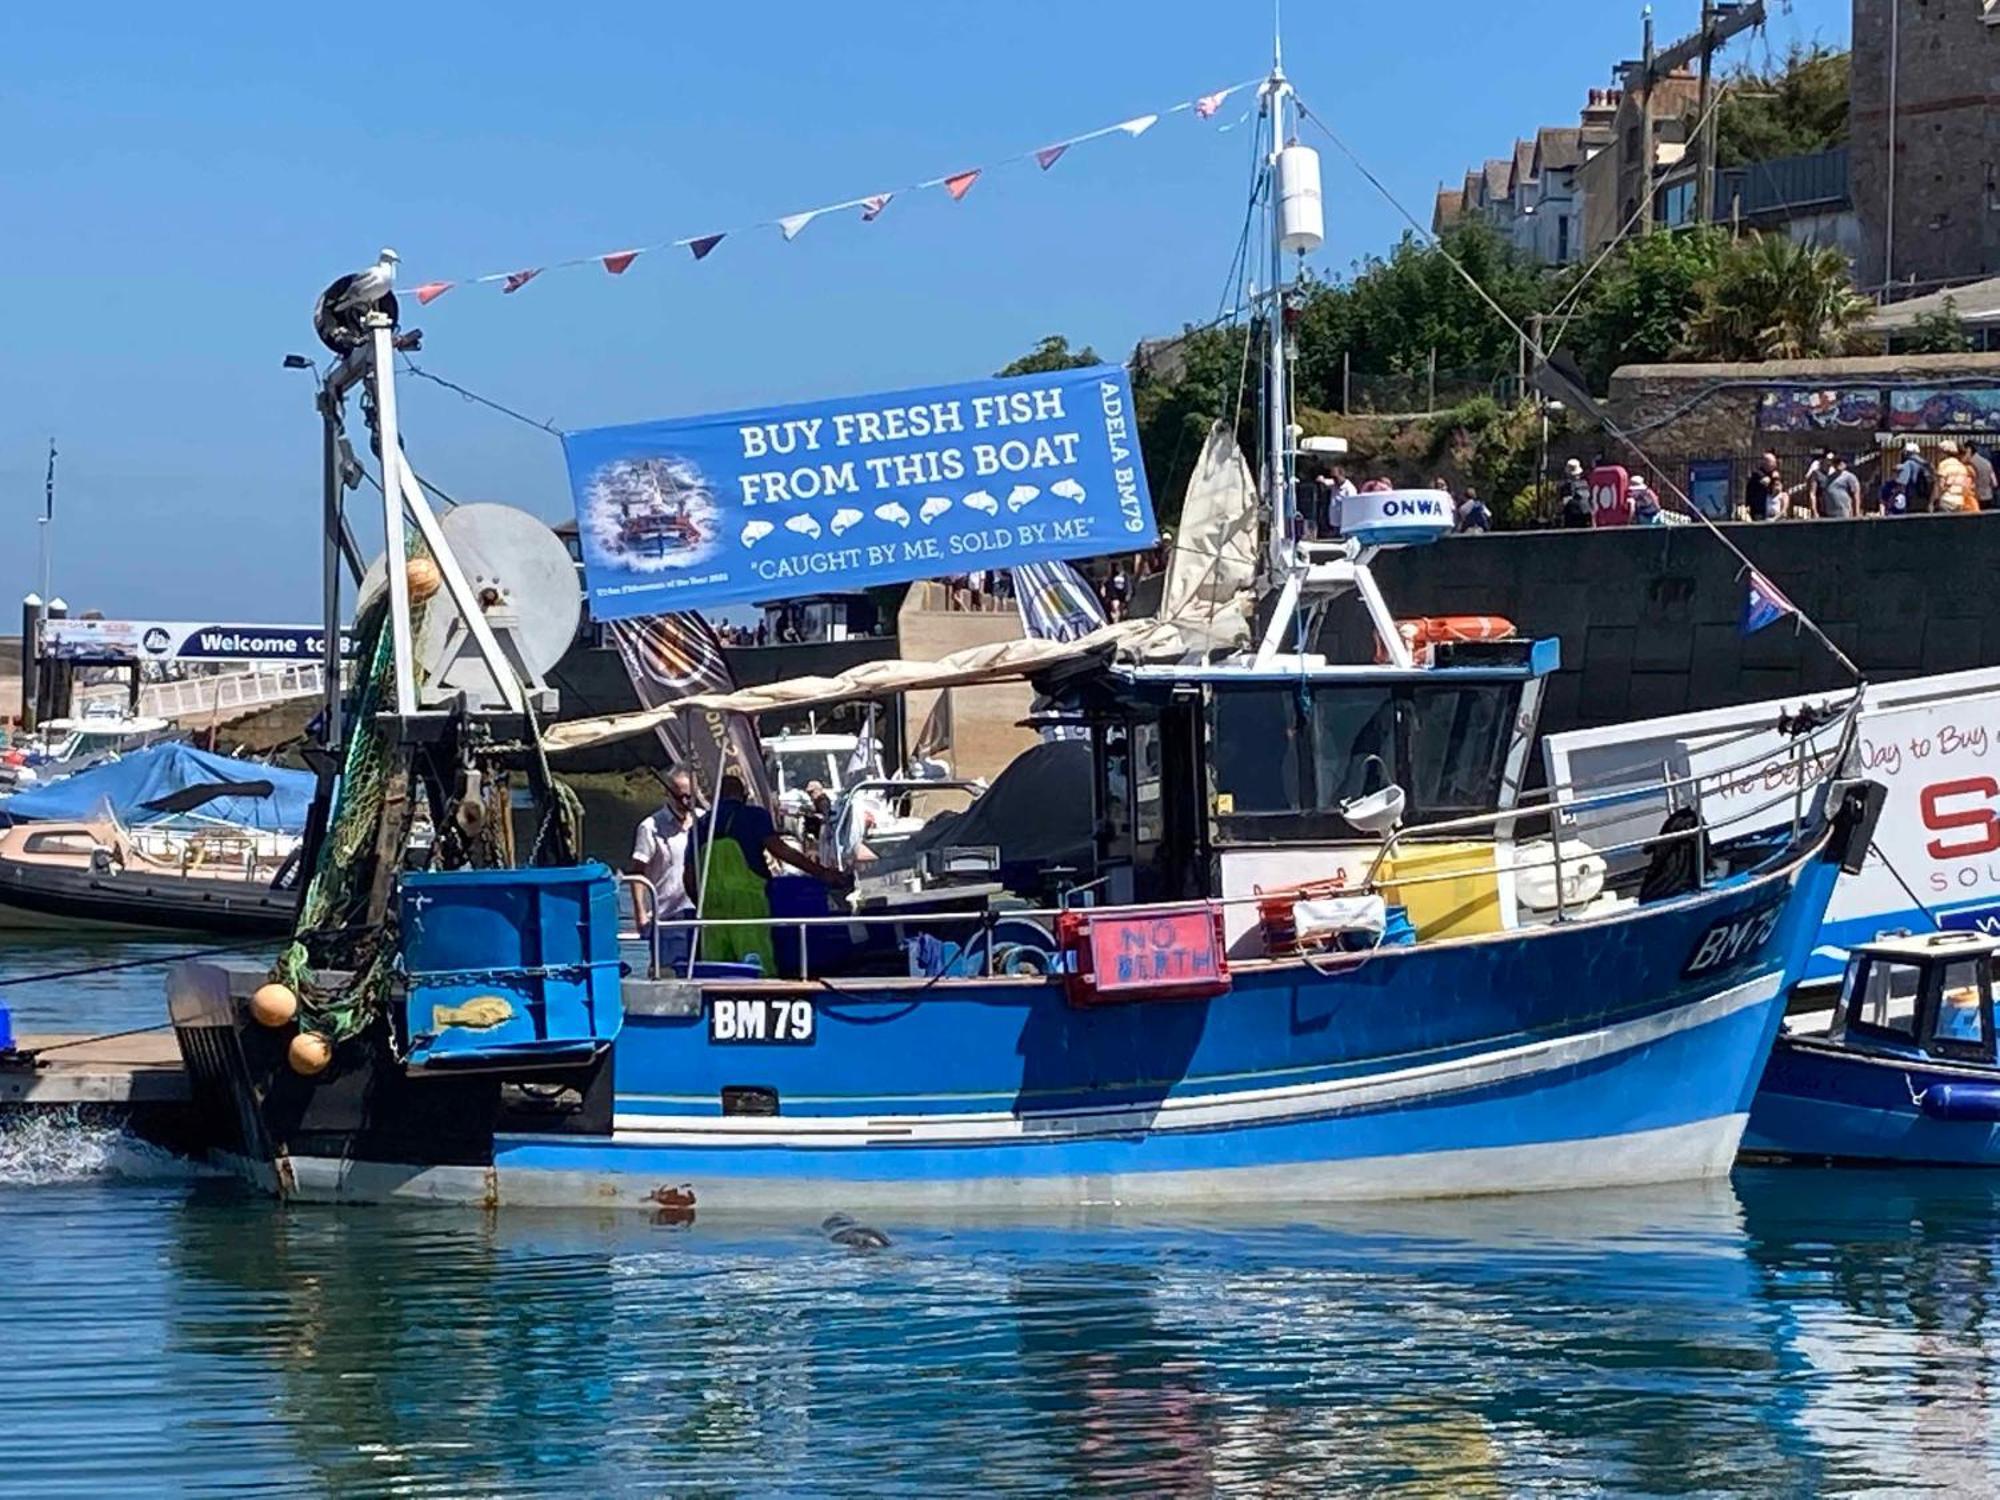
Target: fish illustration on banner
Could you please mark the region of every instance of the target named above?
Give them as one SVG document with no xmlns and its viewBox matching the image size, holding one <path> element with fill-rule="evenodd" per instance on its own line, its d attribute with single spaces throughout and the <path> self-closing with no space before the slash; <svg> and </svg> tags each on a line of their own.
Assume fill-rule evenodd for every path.
<svg viewBox="0 0 2000 1500">
<path fill-rule="evenodd" d="M 1121 367 L 1104 366 L 568 433 L 563 438 L 577 515 L 590 611 L 601 621 L 893 583 L 969 571 L 1145 549 L 1156 541 L 1156 526 L 1137 441 L 1128 376 Z"/>
</svg>

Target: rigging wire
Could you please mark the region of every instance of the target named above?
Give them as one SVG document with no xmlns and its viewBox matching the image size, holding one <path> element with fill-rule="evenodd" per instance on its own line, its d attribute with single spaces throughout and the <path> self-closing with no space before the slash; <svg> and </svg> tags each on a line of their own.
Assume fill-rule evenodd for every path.
<svg viewBox="0 0 2000 1500">
<path fill-rule="evenodd" d="M 526 425 L 559 438 L 563 435 L 560 429 L 546 421 L 533 418 L 515 409 L 420 367 L 405 354 L 403 367 L 405 372 L 456 393 L 465 401 L 487 407 Z"/>
<path fill-rule="evenodd" d="M 1567 289 L 1550 311 L 1550 315 L 1561 314 L 1561 319 L 1547 346 L 1551 351 L 1559 346 L 1566 331 L 1581 305 L 1581 294 L 1593 276 L 1628 237 L 1643 217 L 1649 217 L 1660 181 L 1656 174 L 1648 171 L 1646 188 L 1632 214 L 1573 285 Z M 1698 120 L 1686 143 L 1691 149 L 1701 139 L 1703 132 L 1711 128 L 1727 91 L 1726 87 L 1716 87 L 1707 109 Z"/>
<path fill-rule="evenodd" d="M 1389 188 L 1361 161 L 1326 121 L 1294 95 L 1301 116 L 1313 124 L 1423 240 L 1437 250 L 1458 275 L 1531 352 L 1538 364 L 1547 365 L 1547 352 L 1539 340 L 1533 337 L 1482 285 L 1430 230 L 1421 225 Z M 1738 560 L 1744 572 L 1756 572 L 1754 563 L 1682 490 L 1628 433 L 1593 403 L 1593 415 L 1614 440 L 1624 445 L 1657 474 L 1669 493 L 1680 502 L 1686 514 L 1699 523 Z M 1793 603 L 1793 618 L 1813 635 L 1827 651 L 1858 683 L 1865 680 L 1858 667 L 1805 612 Z"/>
</svg>

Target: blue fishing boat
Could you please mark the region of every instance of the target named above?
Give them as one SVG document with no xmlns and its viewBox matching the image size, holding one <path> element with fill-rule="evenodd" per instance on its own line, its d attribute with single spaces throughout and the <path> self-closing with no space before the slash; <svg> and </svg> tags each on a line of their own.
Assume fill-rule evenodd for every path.
<svg viewBox="0 0 2000 1500">
<path fill-rule="evenodd" d="M 1969 930 L 1880 939 L 1853 946 L 1832 1011 L 1792 1016 L 1777 1041 L 1753 1106 L 1743 1148 L 1754 1156 L 1803 1160 L 1973 1166 L 2000 1165 L 2000 1061 L 1996 1061 L 1993 1004 L 1994 957 L 2000 938 Z"/>
<path fill-rule="evenodd" d="M 431 512 L 396 428 L 393 308 L 368 309 L 318 398 L 331 453 L 355 388 L 383 466 L 388 557 L 358 600 L 361 665 L 350 699 L 331 699 L 309 885 L 294 942 L 270 972 L 191 962 L 174 971 L 169 1003 L 192 1083 L 222 1127 L 217 1154 L 271 1192 L 302 1199 L 641 1208 L 677 1224 L 701 1215 L 1246 1204 L 1292 1208 L 1338 1200 L 1531 1191 L 1715 1177 L 1729 1170 L 1768 1051 L 1840 870 L 1859 868 L 1879 801 L 1845 776 L 1851 725 L 1786 798 L 1787 822 L 1664 826 L 1631 842 L 1644 861 L 1627 877 L 1563 834 L 1579 810 L 1638 791 L 1521 790 L 1555 641 L 1433 638 L 1394 619 L 1369 564 L 1384 547 L 1426 544 L 1451 528 L 1449 497 L 1425 491 L 1351 497 L 1336 540 L 1304 541 L 1297 520 L 1282 255 L 1317 244 L 1318 164 L 1287 136 L 1288 84 L 1275 72 L 1263 91 L 1264 181 L 1273 273 L 1266 299 L 1264 545 L 1243 506 L 1257 497 L 1228 423 L 1201 454 L 1157 619 L 705 698 L 597 724 L 548 726 L 555 698 L 542 678 L 579 620 L 575 571 L 546 527 L 495 506 Z M 620 949 L 618 878 L 580 856 L 579 810 L 549 760 L 592 735 L 647 733 L 667 714 L 724 715 L 1019 679 L 1038 690 L 1037 722 L 1080 746 L 1089 817 L 1065 832 L 1029 826 L 1055 798 L 1009 793 L 1005 773 L 987 796 L 1021 811 L 972 841 L 922 836 L 838 890 L 768 880 L 769 908 L 653 914 L 643 955 Z M 1313 651 L 1317 623 L 1335 607 L 1365 611 L 1378 659 L 1337 663 Z M 340 476 L 328 470 L 328 619 L 339 620 Z M 726 759 L 697 770 L 712 794 L 703 859 L 728 833 Z M 685 927 L 706 957 L 673 961 L 662 935 Z"/>
</svg>

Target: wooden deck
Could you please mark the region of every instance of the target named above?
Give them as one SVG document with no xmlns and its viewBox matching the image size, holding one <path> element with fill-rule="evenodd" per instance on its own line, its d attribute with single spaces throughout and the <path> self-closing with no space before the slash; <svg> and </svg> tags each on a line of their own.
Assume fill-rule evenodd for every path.
<svg viewBox="0 0 2000 1500">
<path fill-rule="evenodd" d="M 104 1040 L 92 1040 L 69 1034 L 29 1034 L 16 1037 L 16 1047 L 25 1052 L 43 1052 L 39 1067 L 13 1069 L 0 1063 L 0 1111 L 13 1106 L 60 1106 L 84 1103 L 147 1105 L 182 1105 L 192 1098 L 173 1032 L 162 1030 Z"/>
</svg>

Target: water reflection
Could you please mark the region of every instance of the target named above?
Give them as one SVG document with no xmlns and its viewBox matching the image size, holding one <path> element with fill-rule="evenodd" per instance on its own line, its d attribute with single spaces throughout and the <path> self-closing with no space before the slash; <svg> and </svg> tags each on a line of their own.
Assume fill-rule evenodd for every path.
<svg viewBox="0 0 2000 1500">
<path fill-rule="evenodd" d="M 186 1353 L 267 1374 L 292 1453 L 318 1486 L 386 1483 L 407 1491 L 841 1487 L 1193 1494 L 1298 1485 L 1333 1491 L 1400 1485 L 1467 1495 L 1555 1489 L 1818 1489 L 1820 1476 L 1785 1377 L 1794 1322 L 1767 1298 L 1736 1198 L 1717 1188 L 1348 1210 L 1335 1222 L 1276 1226 L 1251 1220 L 890 1226 L 891 1249 L 858 1255 L 805 1230 L 667 1232 L 639 1220 L 389 1211 L 286 1212 L 202 1190 L 179 1217 L 175 1341 Z"/>
<path fill-rule="evenodd" d="M 1179 1223 L 1088 1216 L 1062 1224 L 885 1223 L 887 1250 L 849 1251 L 810 1226 L 672 1231 L 634 1215 L 581 1218 L 407 1210 L 284 1210 L 216 1181 L 0 1186 L 2 1429 L 32 1436 L 34 1464 L 0 1469 L 12 1490 L 200 1489 L 210 1483 L 361 1493 L 1000 1493 L 1820 1494 L 1995 1491 L 1993 1320 L 2000 1186 L 1980 1177 L 1765 1171 L 1709 1188 L 1352 1209 L 1308 1224 L 1219 1217 Z"/>
</svg>

